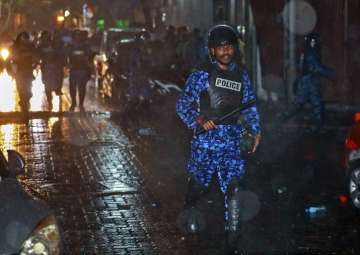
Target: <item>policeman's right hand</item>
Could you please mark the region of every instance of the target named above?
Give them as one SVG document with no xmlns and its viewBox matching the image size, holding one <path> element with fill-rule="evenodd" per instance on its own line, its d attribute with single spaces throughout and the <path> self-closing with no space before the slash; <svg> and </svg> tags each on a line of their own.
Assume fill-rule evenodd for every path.
<svg viewBox="0 0 360 255">
<path fill-rule="evenodd" d="M 212 121 L 214 120 L 207 120 L 202 117 L 199 117 L 197 120 L 197 122 L 203 129 L 207 131 L 212 129 L 216 128 L 216 124 Z"/>
</svg>

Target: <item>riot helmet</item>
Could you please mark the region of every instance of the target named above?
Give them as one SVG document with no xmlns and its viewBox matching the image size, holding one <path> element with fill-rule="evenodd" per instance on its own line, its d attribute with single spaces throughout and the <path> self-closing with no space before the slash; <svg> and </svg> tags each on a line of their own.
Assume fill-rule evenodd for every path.
<svg viewBox="0 0 360 255">
<path fill-rule="evenodd" d="M 215 26 L 209 30 L 208 37 L 208 48 L 213 48 L 226 45 L 238 45 L 238 35 L 236 31 L 229 25 L 224 24 L 220 24 Z"/>
</svg>

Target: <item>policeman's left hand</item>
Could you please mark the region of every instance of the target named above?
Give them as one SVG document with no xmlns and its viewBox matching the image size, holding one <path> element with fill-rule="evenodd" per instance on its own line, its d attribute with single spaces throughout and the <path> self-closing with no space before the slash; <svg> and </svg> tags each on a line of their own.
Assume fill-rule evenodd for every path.
<svg viewBox="0 0 360 255">
<path fill-rule="evenodd" d="M 254 146 L 253 147 L 252 151 L 248 152 L 251 153 L 255 153 L 257 149 L 258 145 L 259 146 L 261 139 L 261 135 L 259 134 L 255 136 Z"/>
</svg>

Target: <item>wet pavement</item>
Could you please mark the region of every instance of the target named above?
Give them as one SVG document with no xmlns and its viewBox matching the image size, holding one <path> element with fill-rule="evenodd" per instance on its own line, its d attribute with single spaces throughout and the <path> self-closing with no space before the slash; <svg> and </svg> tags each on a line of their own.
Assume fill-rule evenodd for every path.
<svg viewBox="0 0 360 255">
<path fill-rule="evenodd" d="M 48 113 L 43 103 L 41 108 L 33 110 L 25 120 L 20 112 L 0 113 L 2 124 L 0 128 L 1 150 L 15 149 L 23 155 L 27 164 L 27 177 L 23 180 L 26 187 L 40 194 L 48 203 L 53 210 L 62 227 L 65 249 L 64 254 L 156 254 L 156 247 L 149 236 L 149 229 L 144 210 L 142 210 L 144 197 L 140 191 L 141 178 L 138 170 L 140 163 L 132 151 L 133 145 L 121 131 L 120 127 L 115 127 L 109 120 L 109 113 L 99 105 L 87 103 L 95 98 L 90 97 L 86 104 L 88 112 L 84 114 L 76 113 L 56 112 Z M 63 110 L 69 107 L 69 100 L 66 93 L 62 101 Z M 89 84 L 90 94 L 94 96 L 91 92 L 93 85 Z"/>
<path fill-rule="evenodd" d="M 222 198 L 217 189 L 212 190 L 207 198 L 200 202 L 198 210 L 204 217 L 204 232 L 198 236 L 185 234 L 183 223 L 184 216 L 183 201 L 187 186 L 185 168 L 186 160 L 188 156 L 190 135 L 173 113 L 171 106 L 165 111 L 159 111 L 160 106 L 151 108 L 153 112 L 140 115 L 146 116 L 135 122 L 126 123 L 119 117 L 121 109 L 106 104 L 98 98 L 94 84 L 90 84 L 85 113 L 68 113 L 69 98 L 66 92 L 57 103 L 59 107 L 50 113 L 46 110 L 43 96 L 37 96 L 28 119 L 24 119 L 10 99 L 5 106 L 0 106 L 0 149 L 16 149 L 25 157 L 27 164 L 27 174 L 23 184 L 36 192 L 50 205 L 60 223 L 65 246 L 65 254 L 225 254 L 222 226 Z M 359 226 L 358 212 L 352 209 L 349 204 L 339 203 L 338 196 L 343 193 L 342 150 L 347 126 L 333 121 L 320 136 L 298 131 L 306 127 L 290 122 L 282 132 L 273 133 L 266 120 L 263 144 L 257 154 L 248 158 L 247 173 L 244 194 L 244 208 L 242 237 L 237 245 L 248 254 L 358 254 Z M 304 209 L 323 205 L 326 209 L 320 214 L 307 214 Z M 36 95 L 41 95 L 43 91 L 40 84 Z"/>
<path fill-rule="evenodd" d="M 37 119 L 31 120 L 26 124 L 12 124 L 11 129 L 1 136 L 4 140 L 9 138 L 8 143 L 4 143 L 3 149 L 11 147 L 22 153 L 26 160 L 28 169 L 26 184 L 39 193 L 47 201 L 61 223 L 66 250 L 64 254 L 151 254 L 152 245 L 145 225 L 146 221 L 141 208 L 141 197 L 139 193 L 139 185 L 140 179 L 138 175 L 136 159 L 130 149 L 131 147 L 127 139 L 103 119 L 86 117 L 82 119 L 75 118 Z"/>
</svg>

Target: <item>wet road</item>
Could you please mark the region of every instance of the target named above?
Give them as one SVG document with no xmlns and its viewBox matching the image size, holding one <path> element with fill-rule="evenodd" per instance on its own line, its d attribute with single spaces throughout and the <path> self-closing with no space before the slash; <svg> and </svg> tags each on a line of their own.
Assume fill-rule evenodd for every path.
<svg viewBox="0 0 360 255">
<path fill-rule="evenodd" d="M 27 176 L 24 181 L 27 187 L 37 192 L 49 203 L 61 225 L 65 244 L 65 254 L 225 254 L 222 235 L 222 198 L 217 190 L 213 190 L 205 200 L 200 202 L 198 210 L 204 215 L 205 232 L 199 236 L 186 235 L 182 224 L 184 215 L 182 200 L 186 191 L 186 176 L 184 171 L 188 150 L 189 134 L 173 115 L 163 116 L 154 108 L 156 118 L 147 117 L 135 123 L 125 125 L 118 117 L 117 109 L 110 107 L 97 98 L 93 84 L 88 85 L 90 92 L 86 104 L 87 114 L 71 114 L 64 112 L 70 107 L 67 92 L 61 99 L 55 99 L 53 114 L 46 111 L 42 85 L 39 79 L 35 80 L 31 108 L 30 120 L 23 120 L 16 110 L 14 85 L 6 75 L 1 75 L 0 80 L 6 79 L 8 87 L 3 89 L 14 99 L 1 93 L 0 120 L 0 149 L 16 149 L 23 154 L 27 163 Z M 244 208 L 242 237 L 239 241 L 239 247 L 251 254 L 358 254 L 358 215 L 348 204 L 339 203 L 338 196 L 343 193 L 341 155 L 346 126 L 330 126 L 324 134 L 315 136 L 299 132 L 291 126 L 279 136 L 267 131 L 267 123 L 265 123 L 264 141 L 257 155 L 249 159 L 247 179 L 244 194 Z M 325 206 L 325 212 L 319 215 L 308 216 L 304 210 L 310 206 Z M 153 132 L 144 132 L 145 128 L 150 128 Z"/>
</svg>

